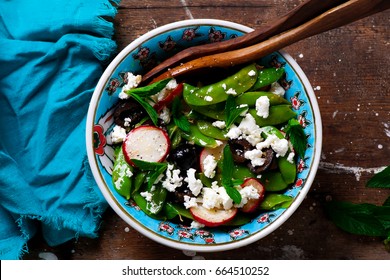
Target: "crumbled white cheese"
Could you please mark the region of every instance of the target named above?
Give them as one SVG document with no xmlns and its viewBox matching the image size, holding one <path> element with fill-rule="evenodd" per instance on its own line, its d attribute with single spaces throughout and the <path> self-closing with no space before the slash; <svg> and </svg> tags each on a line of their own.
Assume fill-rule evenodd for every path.
<svg viewBox="0 0 390 280">
<path fill-rule="evenodd" d="M 129 127 L 131 123 L 131 118 L 128 117 L 124 119 L 124 125 L 125 127 Z"/>
<path fill-rule="evenodd" d="M 233 88 L 229 88 L 226 92 L 226 94 L 237 95 L 237 93 Z"/>
<path fill-rule="evenodd" d="M 233 207 L 233 201 L 227 193 L 225 188 L 224 187 L 220 187 L 218 190 L 219 196 L 219 202 L 223 208 L 223 209 L 227 210 Z"/>
<path fill-rule="evenodd" d="M 111 133 L 111 140 L 113 144 L 115 144 L 122 143 L 124 140 L 126 136 L 126 130 L 120 126 L 116 125 L 115 125 Z"/>
<path fill-rule="evenodd" d="M 203 161 L 203 165 L 204 171 L 203 169 L 204 175 L 208 178 L 213 178 L 215 175 L 216 174 L 215 169 L 217 166 L 217 161 L 216 161 L 214 156 L 212 155 L 207 155 L 205 159 Z"/>
<path fill-rule="evenodd" d="M 181 186 L 183 178 L 181 177 L 180 176 L 180 170 L 178 169 L 173 169 L 174 167 L 174 165 L 170 164 L 169 163 L 166 172 L 166 177 L 164 181 L 162 182 L 162 186 L 170 192 L 174 192 L 176 188 Z"/>
<path fill-rule="evenodd" d="M 269 98 L 266 96 L 262 96 L 257 99 L 255 104 L 256 110 L 256 114 L 261 117 L 264 118 L 268 118 L 269 114 L 270 102 Z"/>
<path fill-rule="evenodd" d="M 203 185 L 200 179 L 196 179 L 195 174 L 196 170 L 193 168 L 189 168 L 191 169 L 187 170 L 187 178 L 185 178 L 185 180 L 188 184 L 188 187 L 191 191 L 194 196 L 198 196 L 201 191 L 203 187 Z"/>
<path fill-rule="evenodd" d="M 252 77 L 256 75 L 256 72 L 253 70 L 252 70 L 247 74 Z"/>
<path fill-rule="evenodd" d="M 190 227 L 194 229 L 199 229 L 205 227 L 205 225 L 200 223 L 196 221 L 192 221 Z"/>
<path fill-rule="evenodd" d="M 124 92 L 126 91 L 137 87 L 142 80 L 142 76 L 140 75 L 134 75 L 133 73 L 129 72 L 126 73 L 127 79 L 127 83 L 123 86 L 119 96 L 120 99 L 128 99 L 129 97 L 129 95 Z"/>
<path fill-rule="evenodd" d="M 227 87 L 226 84 L 222 84 L 222 87 L 225 91 Z"/>
<path fill-rule="evenodd" d="M 260 196 L 256 188 L 251 185 L 247 186 L 245 186 L 245 187 L 239 190 L 239 191 L 241 195 L 241 200 L 240 204 L 235 204 L 234 206 L 238 208 L 240 208 L 244 206 L 250 199 L 258 199 Z"/>
<path fill-rule="evenodd" d="M 249 142 L 250 144 L 254 146 L 261 141 L 262 141 L 261 132 L 262 132 L 261 128 L 257 125 L 255 120 L 253 116 L 249 113 L 245 115 L 238 127 L 240 130 L 243 138 Z"/>
<path fill-rule="evenodd" d="M 160 111 L 159 118 L 166 124 L 168 124 L 170 121 L 170 112 L 168 108 L 166 107 L 164 107 L 161 112 Z"/>
<path fill-rule="evenodd" d="M 213 126 L 219 128 L 219 129 L 223 129 L 227 126 L 226 125 L 225 121 L 214 121 L 212 124 Z"/>
<path fill-rule="evenodd" d="M 220 203 L 220 200 L 218 192 L 213 188 L 203 188 L 202 191 L 202 198 L 203 196 L 202 202 L 202 206 L 207 209 L 211 209 L 219 207 Z"/>
<path fill-rule="evenodd" d="M 146 201 L 150 202 L 152 199 L 152 194 L 150 192 L 144 191 L 146 192 L 141 192 L 140 195 L 145 198 Z"/>
<path fill-rule="evenodd" d="M 156 102 L 156 103 L 162 100 L 174 89 L 178 86 L 176 79 L 171 79 L 167 84 L 161 91 L 156 94 L 150 97 Z"/>
<path fill-rule="evenodd" d="M 290 152 L 287 158 L 287 161 L 291 163 L 292 164 L 294 164 L 294 160 L 295 154 L 294 152 Z"/>
<path fill-rule="evenodd" d="M 257 144 L 256 147 L 258 150 L 262 150 L 262 149 L 271 147 L 276 153 L 276 157 L 283 156 L 287 153 L 289 146 L 288 141 L 285 139 L 279 139 L 276 135 L 272 134 L 270 134 L 264 141 Z"/>
<path fill-rule="evenodd" d="M 205 101 L 209 102 L 213 101 L 213 98 L 210 96 L 205 96 L 204 99 Z"/>
<path fill-rule="evenodd" d="M 198 200 L 194 197 L 191 197 L 187 195 L 185 195 L 184 198 L 184 205 L 186 209 L 193 207 L 197 207 L 198 206 L 197 201 Z"/>
<path fill-rule="evenodd" d="M 260 166 L 264 165 L 265 161 L 265 158 L 263 157 L 263 153 L 262 151 L 257 149 L 254 149 L 250 151 L 246 151 L 244 155 L 245 158 L 251 161 L 251 163 L 254 167 L 256 166 Z"/>
<path fill-rule="evenodd" d="M 284 88 L 277 82 L 275 82 L 271 84 L 271 87 L 269 91 L 273 93 L 282 97 L 284 96 L 285 92 Z"/>
<path fill-rule="evenodd" d="M 228 132 L 225 136 L 229 138 L 230 139 L 235 139 L 239 138 L 241 134 L 241 130 L 236 126 L 235 125 L 231 125 L 231 126 Z"/>
</svg>

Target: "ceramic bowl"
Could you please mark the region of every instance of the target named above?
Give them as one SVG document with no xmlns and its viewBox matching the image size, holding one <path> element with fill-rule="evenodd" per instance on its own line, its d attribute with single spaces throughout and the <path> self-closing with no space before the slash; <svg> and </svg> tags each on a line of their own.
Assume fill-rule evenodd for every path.
<svg viewBox="0 0 390 280">
<path fill-rule="evenodd" d="M 302 70 L 291 56 L 283 51 L 273 53 L 262 59 L 261 64 L 267 66 L 279 65 L 285 68 L 286 78 L 282 85 L 286 90 L 286 98 L 291 101 L 293 108 L 297 113 L 308 139 L 308 146 L 304 158 L 299 159 L 297 168 L 298 172 L 296 182 L 283 193 L 293 198 L 293 203 L 289 208 L 261 213 L 249 223 L 239 227 L 231 228 L 214 228 L 192 229 L 187 226 L 167 221 L 154 220 L 143 213 L 133 201 L 128 201 L 116 193 L 111 180 L 111 174 L 113 166 L 113 149 L 108 138 L 113 126 L 113 109 L 118 100 L 118 95 L 124 83 L 125 72 L 142 73 L 150 67 L 183 49 L 191 46 L 233 38 L 252 31 L 249 27 L 227 21 L 204 19 L 180 21 L 157 28 L 136 39 L 120 52 L 107 68 L 98 83 L 92 97 L 88 113 L 86 128 L 86 141 L 90 166 L 98 186 L 109 204 L 120 217 L 136 230 L 155 241 L 177 249 L 207 252 L 233 249 L 250 244 L 268 235 L 283 224 L 294 212 L 300 205 L 310 188 L 318 168 L 321 150 L 322 136 L 322 130 L 321 119 L 317 102 L 311 85 Z"/>
</svg>

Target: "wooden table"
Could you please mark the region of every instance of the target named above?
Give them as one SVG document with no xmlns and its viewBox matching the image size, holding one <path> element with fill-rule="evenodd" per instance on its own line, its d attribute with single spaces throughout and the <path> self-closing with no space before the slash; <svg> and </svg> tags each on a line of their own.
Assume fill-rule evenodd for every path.
<svg viewBox="0 0 390 280">
<path fill-rule="evenodd" d="M 389 20 L 390 10 L 299 42 L 285 49 L 300 65 L 308 77 L 315 90 L 322 116 L 323 126 L 323 146 L 321 163 L 315 180 L 307 197 L 299 208 L 283 226 L 267 237 L 249 246 L 231 251 L 215 253 L 198 253 L 194 258 L 205 259 L 390 259 L 390 254 L 385 250 L 380 238 L 365 237 L 352 235 L 339 230 L 324 214 L 323 204 L 327 199 L 344 200 L 360 203 L 364 202 L 382 204 L 390 194 L 390 190 L 365 188 L 366 181 L 380 168 L 390 164 L 390 89 L 389 74 L 390 58 L 389 53 L 390 41 Z M 232 21 L 256 28 L 263 26 L 266 22 L 284 14 L 302 1 L 296 0 L 282 0 L 278 1 L 264 0 L 239 1 L 233 0 L 146 0 L 142 1 L 122 0 L 114 22 L 116 29 L 116 38 L 120 51 L 133 40 L 156 27 L 179 20 L 194 18 L 214 18 Z M 29 244 L 30 252 L 25 259 L 38 258 L 39 253 L 44 251 L 53 252 L 59 259 L 189 259 L 193 258 L 191 254 L 155 243 L 132 229 L 110 209 L 104 215 L 99 238 L 94 240 L 83 238 L 56 248 L 49 248 L 37 236 Z"/>
</svg>

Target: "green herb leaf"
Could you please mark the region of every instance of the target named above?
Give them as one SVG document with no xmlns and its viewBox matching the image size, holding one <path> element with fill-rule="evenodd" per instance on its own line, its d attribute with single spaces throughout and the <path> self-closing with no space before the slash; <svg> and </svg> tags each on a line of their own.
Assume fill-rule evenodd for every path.
<svg viewBox="0 0 390 280">
<path fill-rule="evenodd" d="M 158 115 L 156 111 L 149 103 L 144 100 L 138 95 L 133 93 L 132 95 L 131 93 L 131 97 L 137 101 L 145 110 L 148 114 L 154 125 L 157 125 L 158 117 Z"/>
<path fill-rule="evenodd" d="M 376 188 L 390 188 L 390 165 L 380 172 L 376 174 L 368 181 L 366 185 L 367 187 Z"/>
<path fill-rule="evenodd" d="M 159 176 L 167 169 L 167 165 L 163 165 L 165 166 L 161 166 L 155 169 L 150 175 L 148 183 L 148 190 L 151 190 L 153 185 L 154 185 Z"/>
<path fill-rule="evenodd" d="M 233 201 L 235 204 L 239 204 L 241 202 L 242 198 L 240 193 L 236 188 L 232 187 L 230 187 L 224 186 L 226 191 L 226 192 Z"/>
<path fill-rule="evenodd" d="M 131 159 L 131 160 L 136 166 L 138 168 L 144 171 L 153 171 L 158 169 L 162 167 L 167 167 L 167 163 L 154 162 L 150 162 L 136 159 Z"/>
<path fill-rule="evenodd" d="M 294 148 L 298 155 L 302 158 L 304 158 L 305 151 L 307 147 L 307 138 L 305 134 L 304 130 L 300 123 L 295 119 L 290 119 L 288 122 L 286 129 L 286 133 Z"/>
<path fill-rule="evenodd" d="M 248 110 L 248 106 L 241 106 L 237 107 L 235 102 L 235 98 L 231 95 L 229 95 L 226 101 L 225 108 L 225 116 L 226 116 L 225 120 L 226 128 L 229 128 L 234 122 L 244 111 Z"/>
<path fill-rule="evenodd" d="M 332 201 L 327 203 L 325 208 L 332 221 L 340 228 L 350 233 L 354 234 L 370 236 L 374 236 L 387 237 L 388 232 L 388 228 L 390 224 L 390 207 L 386 206 L 378 206 L 371 204 L 355 204 L 348 202 L 336 201 Z"/>
<path fill-rule="evenodd" d="M 234 166 L 233 156 L 230 149 L 229 145 L 225 145 L 223 152 L 222 173 L 222 184 L 230 198 L 232 199 L 234 203 L 238 204 L 240 203 L 242 198 L 241 195 L 238 190 L 234 188 L 234 184 L 232 178 L 233 178 Z"/>
<path fill-rule="evenodd" d="M 182 114 L 181 105 L 181 100 L 179 97 L 175 97 L 172 103 L 172 114 L 173 120 L 176 126 L 180 128 L 183 131 L 189 133 L 190 131 L 190 124 L 187 118 Z"/>
<path fill-rule="evenodd" d="M 168 78 L 163 80 L 162 80 L 147 86 L 134 88 L 129 90 L 125 91 L 126 94 L 131 95 L 135 94 L 143 98 L 146 97 L 148 97 L 156 94 L 165 88 L 165 87 L 171 79 L 172 78 Z"/>
</svg>

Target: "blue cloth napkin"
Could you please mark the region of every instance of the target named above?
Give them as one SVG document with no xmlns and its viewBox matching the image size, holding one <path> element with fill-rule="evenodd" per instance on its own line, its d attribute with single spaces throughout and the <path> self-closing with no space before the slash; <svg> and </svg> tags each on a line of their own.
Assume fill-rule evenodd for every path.
<svg viewBox="0 0 390 280">
<path fill-rule="evenodd" d="M 113 25 L 102 17 L 115 17 L 116 11 L 115 4 L 119 4 L 119 0 L 1 0 L 0 4 L 0 259 L 19 259 L 27 249 L 27 242 L 39 229 L 49 246 L 55 246 L 79 236 L 96 237 L 100 222 L 101 215 L 107 206 L 93 179 L 87 160 L 85 138 L 85 123 L 88 106 L 94 88 L 103 70 L 102 66 L 116 50 L 115 42 L 111 38 L 114 31 Z"/>
</svg>

